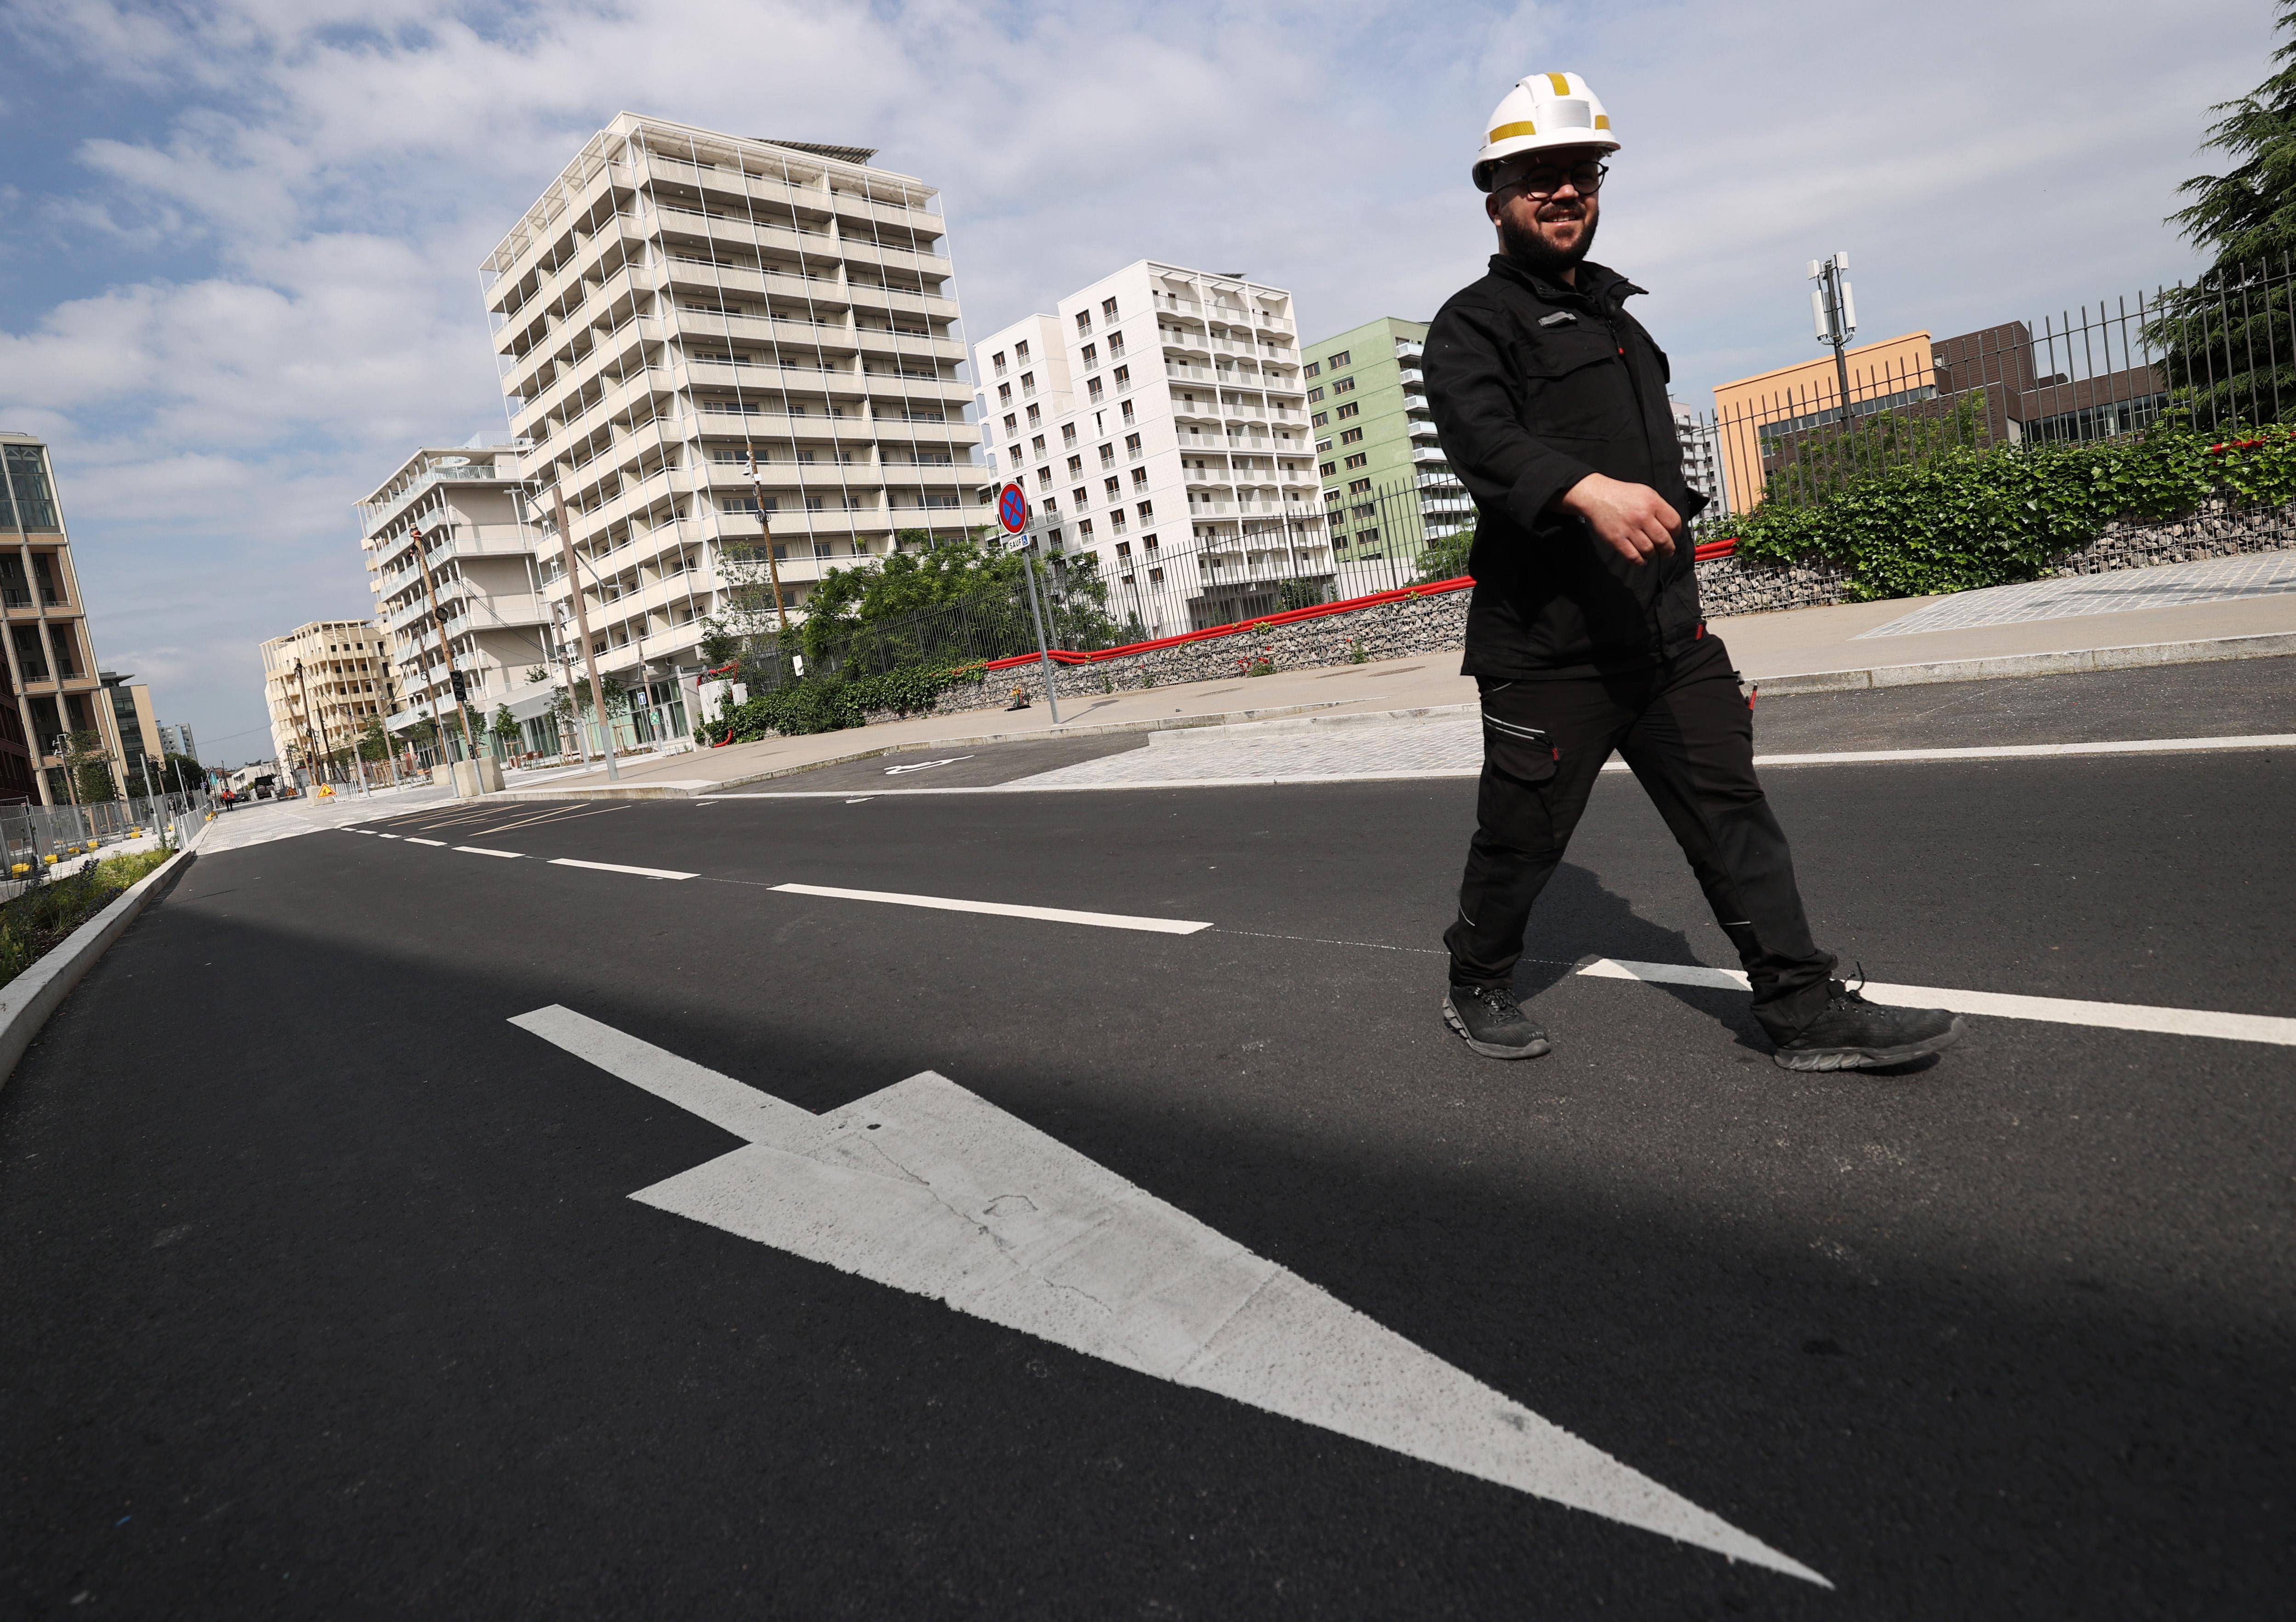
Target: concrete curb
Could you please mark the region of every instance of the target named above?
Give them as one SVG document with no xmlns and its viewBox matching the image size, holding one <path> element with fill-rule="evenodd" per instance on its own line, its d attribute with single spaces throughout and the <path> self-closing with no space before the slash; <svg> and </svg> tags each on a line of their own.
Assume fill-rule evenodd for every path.
<svg viewBox="0 0 2296 1622">
<path fill-rule="evenodd" d="M 207 831 L 204 827 L 189 844 L 134 885 L 10 984 L 0 987 L 0 1085 L 4 1085 L 24 1052 L 71 990 L 144 908 L 171 886 L 193 857 Z"/>
<path fill-rule="evenodd" d="M 2296 633 L 2271 633 L 2243 637 L 2077 650 L 1754 678 L 1766 695 L 1829 691 L 2131 669 L 2173 664 L 2296 655 Z"/>
</svg>

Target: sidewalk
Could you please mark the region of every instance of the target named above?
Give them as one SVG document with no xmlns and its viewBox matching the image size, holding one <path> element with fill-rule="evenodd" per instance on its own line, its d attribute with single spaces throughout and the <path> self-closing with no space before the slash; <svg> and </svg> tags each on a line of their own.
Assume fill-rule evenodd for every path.
<svg viewBox="0 0 2296 1622">
<path fill-rule="evenodd" d="M 1711 622 L 1710 631 L 1726 638 L 1741 674 L 1771 692 L 1977 678 L 2296 653 L 2296 554 L 2265 554 L 2162 568 L 2046 580 L 1940 597 L 1801 609 Z M 1038 691 L 1027 712 L 968 712 L 796 737 L 776 737 L 623 765 L 616 785 L 601 771 L 557 778 L 546 786 L 505 792 L 538 797 L 685 797 L 760 783 L 822 765 L 891 753 L 1115 732 L 1166 730 L 1297 716 L 1381 713 L 1467 704 L 1476 697 L 1473 681 L 1459 674 L 1456 649 L 1375 663 L 1217 680 L 1070 700 L 1056 729 Z"/>
</svg>

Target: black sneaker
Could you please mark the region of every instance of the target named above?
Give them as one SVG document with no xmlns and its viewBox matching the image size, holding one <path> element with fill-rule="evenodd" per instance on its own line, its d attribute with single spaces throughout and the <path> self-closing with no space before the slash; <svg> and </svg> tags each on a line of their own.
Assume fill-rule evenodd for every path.
<svg viewBox="0 0 2296 1622">
<path fill-rule="evenodd" d="M 1508 1060 L 1535 1058 L 1551 1051 L 1546 1033 L 1528 1017 L 1510 990 L 1504 987 L 1470 987 L 1452 985 L 1441 1007 L 1447 1024 L 1464 1039 L 1471 1050 L 1487 1057 Z"/>
<path fill-rule="evenodd" d="M 1860 990 L 1833 980 L 1827 1007 L 1801 1031 L 1777 1044 L 1775 1063 L 1792 1071 L 1819 1072 L 1892 1066 L 1944 1050 L 1966 1033 L 1964 1017 L 1941 1009 L 1903 1009 L 1871 1003 L 1863 997 Z"/>
</svg>

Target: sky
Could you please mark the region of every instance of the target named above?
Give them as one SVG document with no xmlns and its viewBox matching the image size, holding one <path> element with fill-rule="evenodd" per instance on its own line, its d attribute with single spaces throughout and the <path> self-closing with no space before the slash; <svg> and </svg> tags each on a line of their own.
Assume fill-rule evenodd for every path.
<svg viewBox="0 0 2296 1622">
<path fill-rule="evenodd" d="M 1733 0 L 1727 4 L 1443 4 L 1437 0 L 1108 5 L 749 0 L 459 4 L 446 0 L 4 0 L 0 42 L 0 424 L 49 439 L 101 663 L 152 683 L 160 720 L 190 722 L 210 764 L 268 753 L 258 642 L 312 619 L 371 614 L 353 506 L 417 447 L 504 427 L 478 263 L 590 135 L 623 110 L 753 136 L 877 146 L 880 163 L 940 186 L 967 329 L 982 335 L 1136 258 L 1236 271 L 1292 290 L 1308 342 L 1384 314 L 1424 318 L 1479 271 L 1491 243 L 1468 170 L 1489 109 L 1526 72 L 1576 70 L 1605 102 L 1620 140 L 1595 256 L 1652 291 L 1636 309 L 1672 357 L 1678 394 L 1709 407 L 1712 383 L 1812 357 L 1804 262 L 1848 251 L 1863 336 L 1965 330 L 2125 294 L 2189 274 L 2201 259 L 2167 224 L 2180 180 L 2222 167 L 2201 149 L 2211 104 L 2244 93 L 2267 75 L 2273 9 L 2255 0 Z"/>
</svg>

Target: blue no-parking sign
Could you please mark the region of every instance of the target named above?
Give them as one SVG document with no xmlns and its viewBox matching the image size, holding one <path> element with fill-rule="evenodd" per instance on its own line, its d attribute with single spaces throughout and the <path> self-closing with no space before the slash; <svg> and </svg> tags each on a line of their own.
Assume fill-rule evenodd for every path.
<svg viewBox="0 0 2296 1622">
<path fill-rule="evenodd" d="M 997 506 L 997 518 L 1004 530 L 1012 534 L 1019 534 L 1026 529 L 1028 521 L 1028 505 L 1024 491 L 1018 482 L 1009 482 L 1001 489 Z"/>
</svg>

